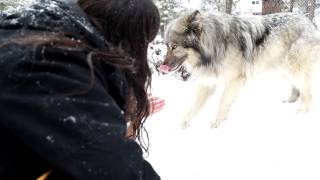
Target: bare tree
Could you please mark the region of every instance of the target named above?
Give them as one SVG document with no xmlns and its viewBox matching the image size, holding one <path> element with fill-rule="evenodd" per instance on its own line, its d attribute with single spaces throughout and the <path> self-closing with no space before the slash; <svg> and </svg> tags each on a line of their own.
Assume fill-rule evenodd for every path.
<svg viewBox="0 0 320 180">
<path fill-rule="evenodd" d="M 310 20 L 313 20 L 315 16 L 316 2 L 316 0 L 294 0 L 293 6 L 297 6 L 298 11 L 300 11 L 300 13 L 306 14 Z"/>
<path fill-rule="evenodd" d="M 293 8 L 294 6 L 295 0 L 290 0 L 290 3 L 289 12 L 293 12 Z"/>
<path fill-rule="evenodd" d="M 285 8 L 285 4 L 283 0 L 263 0 L 262 15 L 275 13 L 282 12 L 283 12 Z M 291 0 L 293 1 L 295 0 Z"/>
<path fill-rule="evenodd" d="M 232 12 L 232 10 L 233 0 L 225 0 L 225 11 L 227 14 L 231 14 Z"/>
<path fill-rule="evenodd" d="M 203 10 L 207 10 L 210 9 L 221 12 L 222 11 L 224 11 L 224 6 L 225 6 L 223 2 L 223 0 L 202 0 L 202 1 L 201 5 Z"/>
<path fill-rule="evenodd" d="M 227 14 L 232 14 L 232 11 L 236 6 L 239 2 L 239 0 L 202 0 L 201 6 L 202 8 L 202 10 L 212 10 L 222 12 L 229 13 Z"/>
<path fill-rule="evenodd" d="M 307 0 L 306 5 L 306 9 L 308 16 L 311 21 L 313 20 L 315 16 L 316 0 Z"/>
<path fill-rule="evenodd" d="M 176 17 L 178 14 L 179 9 L 182 9 L 181 2 L 180 0 L 154 0 L 155 3 L 159 10 L 161 19 L 160 26 L 160 32 L 162 36 L 163 36 L 165 28 L 169 21 Z"/>
</svg>

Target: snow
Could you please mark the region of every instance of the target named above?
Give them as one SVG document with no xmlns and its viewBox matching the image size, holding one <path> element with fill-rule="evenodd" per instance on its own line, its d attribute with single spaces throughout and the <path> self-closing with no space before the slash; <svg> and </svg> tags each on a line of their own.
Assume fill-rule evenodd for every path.
<svg viewBox="0 0 320 180">
<path fill-rule="evenodd" d="M 165 108 L 148 119 L 145 125 L 148 132 L 150 143 L 149 153 L 145 155 L 147 159 L 159 174 L 163 180 L 234 180 L 238 179 L 243 180 L 320 180 L 320 174 L 320 93 L 320 73 L 315 75 L 313 92 L 314 102 L 311 112 L 305 113 L 296 113 L 299 102 L 293 103 L 281 103 L 290 96 L 290 84 L 277 73 L 268 73 L 262 74 L 248 81 L 230 112 L 229 118 L 216 129 L 210 128 L 210 124 L 214 117 L 218 107 L 219 99 L 222 93 L 222 87 L 208 100 L 206 105 L 191 122 L 191 126 L 185 130 L 181 128 L 183 110 L 190 104 L 195 88 L 195 81 L 193 77 L 188 81 L 177 80 L 177 76 L 153 74 L 152 94 L 166 100 Z M 161 38 L 157 37 L 157 42 L 153 50 L 160 49 L 160 55 L 152 57 L 157 61 L 163 60 L 165 48 L 161 44 Z M 317 8 L 315 22 L 320 28 L 320 14 Z"/>
<path fill-rule="evenodd" d="M 320 99 L 318 93 L 320 84 L 315 84 L 315 103 L 312 111 L 301 114 L 296 114 L 297 103 L 289 104 L 281 103 L 290 95 L 290 88 L 288 83 L 276 74 L 266 74 L 255 78 L 248 82 L 237 101 L 233 106 L 228 120 L 224 121 L 217 129 L 210 128 L 210 121 L 213 120 L 218 107 L 218 102 L 222 89 L 218 89 L 217 93 L 209 99 L 205 107 L 193 120 L 190 127 L 186 129 L 181 129 L 181 119 L 184 109 L 188 106 L 194 92 L 195 80 L 183 81 L 179 80 L 174 76 L 153 74 L 152 94 L 166 100 L 166 105 L 163 110 L 148 119 L 146 125 L 150 140 L 150 149 L 147 158 L 162 178 L 162 180 L 256 180 L 320 180 L 320 148 L 319 144 L 320 134 Z M 16 1 L 6 0 L 4 2 L 15 3 L 7 11 L 17 11 L 17 6 L 29 6 L 35 0 L 22 0 Z M 64 121 L 75 123 L 77 119 L 73 116 L 68 116 Z M 53 136 L 49 135 L 44 138 L 52 144 L 55 140 Z M 86 103 L 84 101 L 71 98 L 66 98 L 67 101 Z M 319 11 L 316 11 L 316 23 L 320 26 Z M 195 7 L 194 3 L 199 1 L 190 1 L 190 8 Z M 160 54 L 154 61 L 165 55 Z M 103 126 L 110 126 L 106 122 Z M 102 105 L 109 106 L 108 102 Z"/>
<path fill-rule="evenodd" d="M 185 81 L 178 80 L 173 76 L 153 74 L 152 94 L 166 100 L 166 105 L 163 110 L 149 118 L 146 123 L 146 128 L 149 134 L 150 142 L 150 150 L 147 159 L 161 176 L 162 180 L 175 180 L 179 179 L 188 180 L 233 180 L 237 179 L 254 180 L 320 180 L 320 148 L 319 144 L 320 132 L 320 99 L 318 93 L 320 89 L 320 85 L 315 82 L 314 91 L 315 100 L 313 110 L 307 113 L 296 113 L 298 103 L 289 104 L 281 102 L 290 96 L 290 87 L 287 81 L 278 74 L 268 73 L 258 76 L 248 82 L 237 101 L 233 106 L 228 120 L 224 121 L 217 129 L 210 129 L 210 122 L 214 117 L 222 90 L 218 89 L 217 93 L 211 97 L 204 108 L 195 119 L 191 121 L 191 126 L 185 130 L 181 128 L 181 119 L 183 110 L 191 99 L 195 84 L 194 80 Z M 317 78 L 316 82 L 320 82 Z"/>
<path fill-rule="evenodd" d="M 65 118 L 64 117 L 63 121 L 66 122 L 76 123 L 77 119 L 73 116 L 69 116 Z"/>
<path fill-rule="evenodd" d="M 229 119 L 216 129 L 210 129 L 209 120 L 213 118 L 217 107 L 214 96 L 210 101 L 203 112 L 193 121 L 191 127 L 187 129 L 181 129 L 179 120 L 182 110 L 190 96 L 189 94 L 192 89 L 193 82 L 180 82 L 172 77 L 154 77 L 154 94 L 166 99 L 166 107 L 160 112 L 149 119 L 146 126 L 150 137 L 150 151 L 148 159 L 164 180 L 182 179 L 187 180 L 192 180 L 196 179 L 203 180 L 215 179 L 224 180 L 244 179 L 249 180 L 263 180 L 304 179 L 313 180 L 320 179 L 320 148 L 319 144 L 320 130 L 320 123 L 319 114 L 315 111 L 304 114 L 295 114 L 296 104 L 284 104 L 280 102 L 289 95 L 289 88 L 284 80 L 281 80 L 277 77 L 266 77 L 247 86 L 233 108 Z"/>
<path fill-rule="evenodd" d="M 20 8 L 24 7 L 24 8 L 34 4 L 35 0 L 1 0 L 1 3 L 5 4 L 6 6 L 5 12 L 8 13 L 14 13 L 20 10 Z"/>
<path fill-rule="evenodd" d="M 51 143 L 54 143 L 55 141 L 53 137 L 54 136 L 49 135 L 47 137 L 46 135 L 46 140 Z"/>
</svg>

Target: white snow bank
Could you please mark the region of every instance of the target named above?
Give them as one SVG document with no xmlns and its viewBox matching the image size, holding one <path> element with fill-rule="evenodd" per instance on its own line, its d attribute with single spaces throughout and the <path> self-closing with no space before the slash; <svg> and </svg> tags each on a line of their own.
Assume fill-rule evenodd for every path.
<svg viewBox="0 0 320 180">
<path fill-rule="evenodd" d="M 37 0 L 2 0 L 1 3 L 2 4 L 6 6 L 5 10 L 4 11 L 4 12 L 9 13 L 13 13 L 19 11 L 20 8 L 25 7 L 23 8 L 28 7 L 33 4 Z"/>
<path fill-rule="evenodd" d="M 266 74 L 249 81 L 231 110 L 229 119 L 221 124 L 217 129 L 210 129 L 210 122 L 214 117 L 221 91 L 211 98 L 205 108 L 192 122 L 190 128 L 184 130 L 180 128 L 182 110 L 188 103 L 194 88 L 194 81 L 180 81 L 171 76 L 159 76 L 154 73 L 153 86 L 153 94 L 166 99 L 166 106 L 162 111 L 148 119 L 146 126 L 150 137 L 150 152 L 147 158 L 164 180 L 175 180 L 179 179 L 188 180 L 234 180 L 238 179 L 253 180 L 299 180 L 303 179 L 310 180 L 320 180 L 320 174 L 320 105 L 320 99 L 318 94 L 316 93 L 314 108 L 311 112 L 303 114 L 296 114 L 297 103 L 291 104 L 282 103 L 290 94 L 290 87 L 288 83 L 276 74 Z M 314 92 L 320 92 L 319 83 L 316 84 Z"/>
</svg>

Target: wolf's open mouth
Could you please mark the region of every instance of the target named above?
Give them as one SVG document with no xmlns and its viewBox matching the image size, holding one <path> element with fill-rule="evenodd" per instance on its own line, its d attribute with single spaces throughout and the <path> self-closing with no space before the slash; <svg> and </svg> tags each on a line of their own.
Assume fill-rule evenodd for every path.
<svg viewBox="0 0 320 180">
<path fill-rule="evenodd" d="M 183 64 L 185 61 L 186 56 L 184 56 L 182 57 L 179 59 L 178 58 L 178 63 L 176 63 L 174 64 L 178 64 L 173 67 L 169 65 L 165 64 L 160 65 L 160 71 L 163 73 L 167 73 L 175 71 L 179 69 L 180 69 L 180 68 Z"/>
<path fill-rule="evenodd" d="M 182 67 L 183 62 L 183 61 L 174 68 L 170 70 L 173 71 L 175 71 L 179 69 L 180 69 L 181 65 Z"/>
<path fill-rule="evenodd" d="M 167 65 L 160 65 L 160 71 L 163 73 L 168 73 L 173 72 L 177 70 L 181 67 L 183 63 L 182 63 L 178 65 L 173 68 Z"/>
<path fill-rule="evenodd" d="M 176 67 L 175 69 L 171 70 L 170 66 L 166 65 L 161 65 L 160 68 L 160 72 L 167 74 L 168 73 L 173 72 L 179 75 L 179 76 L 183 81 L 187 81 L 190 78 L 191 74 L 187 69 L 186 66 L 183 65 L 183 62 L 182 64 Z"/>
</svg>

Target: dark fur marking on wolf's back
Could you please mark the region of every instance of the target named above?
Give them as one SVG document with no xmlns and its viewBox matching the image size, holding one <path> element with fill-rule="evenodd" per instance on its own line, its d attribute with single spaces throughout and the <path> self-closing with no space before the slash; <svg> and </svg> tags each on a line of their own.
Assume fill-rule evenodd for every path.
<svg viewBox="0 0 320 180">
<path fill-rule="evenodd" d="M 265 26 L 265 29 L 262 35 L 261 36 L 256 38 L 255 41 L 255 46 L 258 47 L 264 43 L 264 42 L 270 34 L 271 32 L 270 33 L 270 28 L 267 26 Z"/>
</svg>

